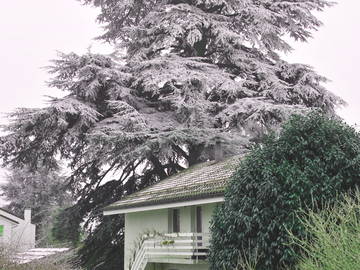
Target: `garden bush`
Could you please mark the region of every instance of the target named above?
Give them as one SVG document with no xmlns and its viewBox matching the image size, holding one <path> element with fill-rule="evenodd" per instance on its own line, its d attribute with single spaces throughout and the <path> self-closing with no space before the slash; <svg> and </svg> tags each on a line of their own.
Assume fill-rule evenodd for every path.
<svg viewBox="0 0 360 270">
<path fill-rule="evenodd" d="M 214 215 L 211 226 L 212 237 L 209 258 L 210 270 L 235 270 L 239 258 L 248 256 L 253 250 L 257 250 L 258 257 L 257 270 L 277 270 L 294 266 L 296 262 L 296 254 L 302 251 L 300 247 L 288 245 L 289 239 L 288 230 L 295 236 L 302 240 L 305 236 L 306 232 L 296 213 L 301 208 L 313 209 L 322 210 L 322 205 L 333 202 L 340 193 L 348 191 L 360 185 L 360 137 L 357 131 L 340 120 L 327 117 L 317 113 L 311 113 L 306 116 L 293 116 L 283 127 L 278 135 L 272 134 L 268 136 L 262 144 L 257 146 L 243 159 L 225 191 L 225 201 L 222 207 L 218 208 Z"/>
</svg>

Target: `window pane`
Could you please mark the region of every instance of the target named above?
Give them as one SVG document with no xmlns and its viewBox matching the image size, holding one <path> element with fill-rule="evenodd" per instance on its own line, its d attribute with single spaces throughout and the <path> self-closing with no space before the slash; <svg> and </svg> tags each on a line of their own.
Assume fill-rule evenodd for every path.
<svg viewBox="0 0 360 270">
<path fill-rule="evenodd" d="M 196 207 L 196 232 L 201 233 L 202 231 L 202 210 L 201 206 L 197 206 L 199 207 Z"/>
<path fill-rule="evenodd" d="M 2 237 L 4 233 L 4 225 L 0 225 L 0 237 Z"/>
<path fill-rule="evenodd" d="M 174 209 L 173 212 L 173 232 L 176 233 L 180 232 L 180 210 L 178 209 Z"/>
</svg>

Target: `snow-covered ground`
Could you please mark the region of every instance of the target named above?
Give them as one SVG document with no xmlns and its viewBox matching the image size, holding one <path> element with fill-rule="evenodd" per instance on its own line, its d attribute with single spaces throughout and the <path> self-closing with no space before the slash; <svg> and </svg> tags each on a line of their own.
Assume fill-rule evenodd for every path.
<svg viewBox="0 0 360 270">
<path fill-rule="evenodd" d="M 15 260 L 19 263 L 21 264 L 28 263 L 32 261 L 40 259 L 57 254 L 57 253 L 61 253 L 69 250 L 69 248 L 36 248 L 20 253 L 16 254 Z"/>
</svg>

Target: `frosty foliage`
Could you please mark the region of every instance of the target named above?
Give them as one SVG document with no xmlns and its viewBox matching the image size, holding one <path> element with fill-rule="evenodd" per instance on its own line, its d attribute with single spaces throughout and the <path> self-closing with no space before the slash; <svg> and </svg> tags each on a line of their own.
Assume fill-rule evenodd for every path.
<svg viewBox="0 0 360 270">
<path fill-rule="evenodd" d="M 292 50 L 285 38 L 289 36 L 297 40 L 306 41 L 322 23 L 312 14 L 332 4 L 325 0 L 139 0 L 80 0 L 85 4 L 91 4 L 101 9 L 98 21 L 105 24 L 105 33 L 101 38 L 114 43 L 117 49 L 126 49 L 126 56 L 111 57 L 89 53 L 81 56 L 74 54 L 60 54 L 58 59 L 53 61 L 49 71 L 52 75 L 49 86 L 63 90 L 66 95 L 63 99 L 51 99 L 48 107 L 40 109 L 21 109 L 9 115 L 12 122 L 4 128 L 8 135 L 1 137 L 0 157 L 6 164 L 16 167 L 25 164 L 35 167 L 56 167 L 58 158 L 67 160 L 72 170 L 71 184 L 79 193 L 79 204 L 73 210 L 80 216 L 96 219 L 101 208 L 127 194 L 180 171 L 186 166 L 211 158 L 213 145 L 220 140 L 227 155 L 246 151 L 252 143 L 258 142 L 269 130 L 275 129 L 293 113 L 303 113 L 316 109 L 332 115 L 337 105 L 343 104 L 342 100 L 325 89 L 322 83 L 327 81 L 307 65 L 288 63 L 280 59 L 278 53 Z"/>
</svg>

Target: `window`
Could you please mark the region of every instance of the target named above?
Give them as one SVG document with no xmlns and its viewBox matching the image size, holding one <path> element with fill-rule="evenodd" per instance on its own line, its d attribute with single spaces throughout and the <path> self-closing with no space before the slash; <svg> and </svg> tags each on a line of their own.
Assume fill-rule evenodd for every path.
<svg viewBox="0 0 360 270">
<path fill-rule="evenodd" d="M 173 233 L 177 233 L 180 232 L 180 210 L 178 209 L 173 209 L 172 212 L 172 231 Z"/>
<path fill-rule="evenodd" d="M 0 236 L 1 238 L 4 234 L 4 225 L 0 225 Z"/>
<path fill-rule="evenodd" d="M 197 206 L 196 209 L 196 232 L 198 233 L 202 233 L 202 208 L 201 206 Z M 198 242 L 197 241 L 197 246 L 202 246 L 202 236 L 198 236 L 197 238 Z"/>
<path fill-rule="evenodd" d="M 196 207 L 196 232 L 198 233 L 202 233 L 202 210 L 201 206 L 197 206 L 199 207 Z"/>
</svg>

